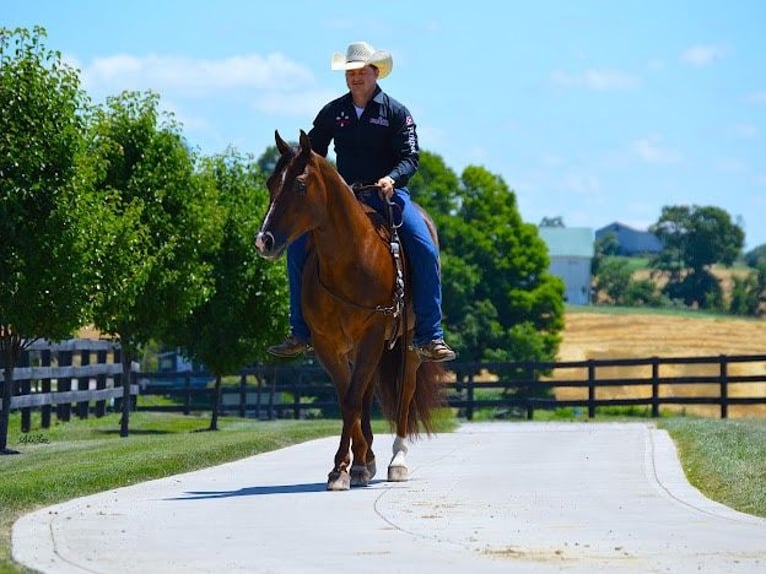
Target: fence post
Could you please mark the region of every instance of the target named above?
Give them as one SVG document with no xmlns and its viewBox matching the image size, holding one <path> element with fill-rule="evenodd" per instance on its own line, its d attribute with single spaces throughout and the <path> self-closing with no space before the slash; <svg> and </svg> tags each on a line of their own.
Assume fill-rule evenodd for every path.
<svg viewBox="0 0 766 574">
<path fill-rule="evenodd" d="M 67 422 L 71 419 L 71 403 L 62 403 L 57 406 L 57 417 L 60 421 Z M 58 366 L 72 366 L 73 351 L 58 351 Z M 57 378 L 57 391 L 72 391 L 72 381 L 71 377 Z"/>
<path fill-rule="evenodd" d="M 300 373 L 293 383 L 293 400 L 294 420 L 300 420 L 300 410 L 301 412 L 300 403 L 300 396 L 302 384 L 302 373 Z"/>
<path fill-rule="evenodd" d="M 242 373 L 240 378 L 239 401 L 239 418 L 246 418 L 247 394 L 247 375 L 244 373 Z"/>
<path fill-rule="evenodd" d="M 191 411 L 191 380 L 190 375 L 186 374 L 184 378 L 184 407 L 183 411 L 184 415 L 189 415 Z"/>
<path fill-rule="evenodd" d="M 23 408 L 21 411 L 21 433 L 28 433 L 31 429 L 31 408 Z M 16 385 L 22 395 L 26 395 L 31 393 L 31 381 L 28 379 L 14 382 L 14 387 Z M 19 363 L 19 367 L 26 367 L 30 366 L 30 358 L 29 351 L 24 351 L 21 355 Z M 15 394 L 12 388 L 11 393 L 11 397 Z"/>
<path fill-rule="evenodd" d="M 527 388 L 527 420 L 534 420 L 534 405 L 537 395 L 537 381 L 534 372 L 533 364 L 528 364 L 526 368 L 526 374 L 528 383 Z"/>
<path fill-rule="evenodd" d="M 659 360 L 657 356 L 651 358 L 652 374 L 652 378 L 651 415 L 654 419 L 659 417 Z"/>
<path fill-rule="evenodd" d="M 728 359 L 726 355 L 720 355 L 720 396 L 721 418 L 726 419 L 728 415 Z"/>
<path fill-rule="evenodd" d="M 587 362 L 588 366 L 588 418 L 594 418 L 596 414 L 595 395 L 595 365 L 593 359 L 589 359 Z"/>
<path fill-rule="evenodd" d="M 262 396 L 261 398 L 263 383 L 262 384 L 263 377 L 263 373 L 259 374 L 261 375 L 256 374 L 256 394 L 255 417 L 257 420 L 261 420 Z"/>
<path fill-rule="evenodd" d="M 275 415 L 274 405 L 275 399 L 277 379 L 276 374 L 276 366 L 275 369 L 275 375 L 271 382 L 271 386 L 269 395 L 268 408 L 268 420 L 273 420 L 276 418 Z M 293 372 L 291 369 L 291 375 Z"/>
<path fill-rule="evenodd" d="M 113 409 L 115 413 L 122 413 L 122 395 L 113 398 Z M 121 349 L 114 347 L 113 350 L 113 363 L 121 365 Z M 114 375 L 113 379 L 115 388 L 121 387 L 122 383 L 122 370 L 120 369 L 118 373 Z"/>
<path fill-rule="evenodd" d="M 50 428 L 52 407 L 49 403 L 41 407 L 41 427 L 45 429 Z M 40 362 L 42 367 L 51 367 L 51 362 L 52 354 L 50 349 L 43 349 L 41 352 L 41 357 Z M 51 393 L 51 379 L 48 378 L 41 381 L 41 391 L 44 393 Z"/>
<path fill-rule="evenodd" d="M 87 419 L 88 415 L 89 405 L 88 401 L 78 402 L 76 407 L 77 415 L 80 419 Z M 78 379 L 77 386 L 78 390 L 89 390 L 90 381 L 89 377 L 80 377 Z M 80 362 L 81 366 L 86 366 L 90 364 L 90 350 L 81 350 L 80 355 Z"/>
<path fill-rule="evenodd" d="M 473 420 L 474 391 L 474 376 L 473 372 L 468 374 L 468 379 L 466 383 L 466 396 L 468 404 L 466 408 L 466 417 L 469 421 Z"/>
<path fill-rule="evenodd" d="M 106 400 L 100 400 L 95 402 L 95 416 L 99 418 L 105 416 L 106 410 Z M 106 375 L 102 374 L 96 376 L 96 389 L 101 390 L 106 388 Z M 107 352 L 105 351 L 97 351 L 97 364 L 107 364 Z"/>
</svg>

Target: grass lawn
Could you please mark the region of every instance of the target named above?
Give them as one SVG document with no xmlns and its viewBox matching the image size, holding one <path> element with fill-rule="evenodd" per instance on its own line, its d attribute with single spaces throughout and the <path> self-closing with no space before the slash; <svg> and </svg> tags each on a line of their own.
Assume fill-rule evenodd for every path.
<svg viewBox="0 0 766 574">
<path fill-rule="evenodd" d="M 677 417 L 659 419 L 658 426 L 668 431 L 676 444 L 683 468 L 690 483 L 701 491 L 709 498 L 746 513 L 766 517 L 766 419 L 731 419 L 727 420 Z"/>
<path fill-rule="evenodd" d="M 11 562 L 10 536 L 12 525 L 18 517 L 35 509 L 97 492 L 219 464 L 316 438 L 337 435 L 341 427 L 338 420 L 284 421 L 260 422 L 248 419 L 220 418 L 218 432 L 194 432 L 208 428 L 208 416 L 186 416 L 173 414 L 136 412 L 131 417 L 131 436 L 126 439 L 119 438 L 119 419 L 117 415 L 55 424 L 51 429 L 33 429 L 28 435 L 20 435 L 18 414 L 11 417 L 9 446 L 23 454 L 0 456 L 0 573 L 27 572 Z M 691 482 L 711 498 L 745 512 L 766 517 L 766 419 L 730 420 L 680 418 L 659 419 L 656 424 L 669 431 L 678 445 L 684 467 Z M 456 423 L 448 414 L 436 424 L 439 432 L 448 432 Z M 373 426 L 376 433 L 388 432 L 387 423 L 378 420 Z"/>
</svg>

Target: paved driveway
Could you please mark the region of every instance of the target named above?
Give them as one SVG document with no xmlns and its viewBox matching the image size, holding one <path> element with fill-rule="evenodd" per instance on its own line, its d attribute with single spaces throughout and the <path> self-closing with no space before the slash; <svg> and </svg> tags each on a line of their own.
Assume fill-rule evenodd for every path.
<svg viewBox="0 0 766 574">
<path fill-rule="evenodd" d="M 340 572 L 444 574 L 452 572 L 575 573 L 762 573 L 766 572 L 766 520 L 739 513 L 705 498 L 685 481 L 669 435 L 643 423 L 484 423 L 463 425 L 459 431 L 417 441 L 410 448 L 411 481 L 392 485 L 377 477 L 369 487 L 340 493 L 325 491 L 325 480 L 338 440 L 321 439 L 209 469 L 122 488 L 43 509 L 20 519 L 13 528 L 13 558 L 37 571 L 55 573 L 336 573 Z M 384 477 L 393 437 L 386 434 L 375 439 L 380 474 Z"/>
</svg>

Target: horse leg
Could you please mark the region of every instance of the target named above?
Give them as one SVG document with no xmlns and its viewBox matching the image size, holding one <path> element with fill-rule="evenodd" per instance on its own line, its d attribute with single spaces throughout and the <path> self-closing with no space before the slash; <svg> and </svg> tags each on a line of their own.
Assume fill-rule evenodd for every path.
<svg viewBox="0 0 766 574">
<path fill-rule="evenodd" d="M 367 486 L 375 471 L 374 455 L 371 448 L 372 440 L 372 431 L 370 419 L 370 412 L 374 389 L 378 376 L 379 363 L 383 352 L 383 334 L 374 328 L 368 332 L 356 352 L 351 386 L 347 397 L 346 410 L 349 414 L 349 422 L 351 423 L 353 462 L 351 469 L 351 486 Z"/>
<path fill-rule="evenodd" d="M 350 475 L 348 469 L 350 462 L 350 456 L 349 452 L 350 442 L 350 436 L 346 433 L 344 425 L 339 447 L 334 459 L 334 466 L 328 475 L 327 490 L 334 491 L 338 491 L 349 490 L 351 485 Z"/>
<path fill-rule="evenodd" d="M 348 405 L 348 410 L 351 414 L 351 420 L 353 463 L 351 470 L 351 486 L 367 486 L 376 472 L 374 456 L 371 446 L 372 440 L 372 432 L 370 418 L 370 403 L 372 399 L 372 384 L 368 381 L 361 397 L 355 396 L 350 397 L 354 406 Z"/>
<path fill-rule="evenodd" d="M 345 397 L 350 387 L 351 372 L 347 362 L 342 357 L 338 357 L 333 349 L 328 349 L 323 346 L 324 341 L 317 337 L 314 344 L 315 350 L 329 376 L 336 386 L 336 395 L 343 420 L 343 424 L 338 449 L 334 457 L 334 466 L 328 475 L 327 490 L 334 491 L 350 490 L 351 482 L 348 468 L 351 463 L 350 453 L 351 437 L 345 406 Z"/>
<path fill-rule="evenodd" d="M 352 486 L 366 486 L 369 482 L 371 475 L 364 461 L 366 461 L 368 446 L 362 427 L 362 405 L 367 385 L 358 383 L 360 376 L 355 371 L 352 375 L 352 380 L 340 402 L 343 421 L 343 426 L 340 444 L 335 457 L 335 465 L 328 478 L 328 490 L 347 490 Z M 353 462 L 349 468 L 351 461 L 350 450 L 353 454 Z M 369 380 L 362 374 L 361 380 Z"/>
<path fill-rule="evenodd" d="M 376 469 L 375 456 L 372 449 L 373 439 L 374 439 L 371 424 L 371 408 L 374 396 L 375 385 L 378 384 L 379 376 L 377 372 L 375 376 L 368 386 L 367 390 L 364 395 L 361 425 L 362 425 L 362 432 L 367 443 L 367 452 L 365 460 L 365 466 L 369 475 L 369 481 L 376 475 Z"/>
<path fill-rule="evenodd" d="M 392 449 L 393 455 L 388 468 L 388 481 L 393 482 L 407 481 L 410 476 L 406 462 L 406 456 L 408 452 L 408 420 L 411 402 L 414 396 L 416 381 L 416 372 L 420 362 L 413 352 L 409 352 L 407 358 L 404 379 L 401 383 L 401 392 L 399 400 L 399 407 L 396 434 Z"/>
</svg>

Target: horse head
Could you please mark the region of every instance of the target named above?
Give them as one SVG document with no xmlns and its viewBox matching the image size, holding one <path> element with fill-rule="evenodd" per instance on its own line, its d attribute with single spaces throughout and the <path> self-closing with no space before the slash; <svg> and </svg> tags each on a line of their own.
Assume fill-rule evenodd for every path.
<svg viewBox="0 0 766 574">
<path fill-rule="evenodd" d="M 291 242 L 319 225 L 326 211 L 326 202 L 319 179 L 318 170 L 312 168 L 319 156 L 313 153 L 308 135 L 301 129 L 298 147 L 292 148 L 275 130 L 275 140 L 277 148 L 281 155 L 267 183 L 270 199 L 269 206 L 261 226 L 255 238 L 255 247 L 262 257 L 272 260 L 280 257 Z"/>
</svg>

